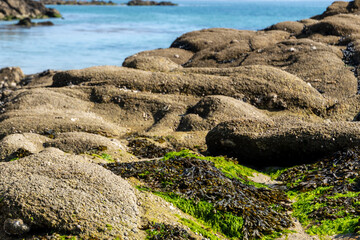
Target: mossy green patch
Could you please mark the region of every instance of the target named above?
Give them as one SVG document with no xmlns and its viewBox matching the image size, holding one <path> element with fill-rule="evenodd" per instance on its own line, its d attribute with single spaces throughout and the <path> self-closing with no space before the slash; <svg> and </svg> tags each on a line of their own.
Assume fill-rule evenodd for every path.
<svg viewBox="0 0 360 240">
<path fill-rule="evenodd" d="M 232 238 L 237 238 L 241 239 L 242 235 L 241 231 L 244 223 L 243 219 L 228 212 L 219 211 L 215 209 L 214 205 L 205 201 L 196 202 L 192 200 L 188 200 L 180 197 L 177 195 L 172 193 L 168 193 L 154 192 L 154 194 L 159 196 L 169 202 L 173 204 L 184 212 L 189 214 L 204 222 L 207 225 L 211 227 L 214 231 L 218 231 L 222 233 L 226 236 Z"/>
<path fill-rule="evenodd" d="M 115 161 L 111 155 L 104 153 L 99 154 L 101 155 L 97 154 L 91 154 L 91 156 L 99 158 L 104 160 L 109 163 L 114 163 Z"/>
<path fill-rule="evenodd" d="M 333 187 L 319 187 L 319 188 L 306 192 L 288 192 L 288 195 L 296 201 L 293 205 L 293 214 L 307 230 L 306 231 L 307 233 L 315 235 L 331 235 L 340 234 L 355 233 L 360 217 L 356 212 L 358 211 L 356 206 L 358 202 L 357 197 L 359 196 L 360 192 L 352 192 L 333 194 L 331 191 Z M 345 203 L 347 201 L 353 202 L 352 206 Z M 344 205 L 338 203 L 345 202 Z M 340 201 L 333 202 L 333 201 L 338 200 Z M 352 212 L 352 208 L 354 208 Z"/>
</svg>

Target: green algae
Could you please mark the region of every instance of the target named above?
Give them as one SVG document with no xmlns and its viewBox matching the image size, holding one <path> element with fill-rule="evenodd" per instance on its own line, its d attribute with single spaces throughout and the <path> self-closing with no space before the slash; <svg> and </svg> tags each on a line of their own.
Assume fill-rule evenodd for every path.
<svg viewBox="0 0 360 240">
<path fill-rule="evenodd" d="M 247 168 L 243 168 L 235 162 L 222 158 L 212 158 L 199 156 L 188 151 L 175 152 L 169 153 L 161 160 L 156 160 L 128 163 L 111 163 L 104 166 L 116 174 L 126 178 L 135 177 L 144 184 L 137 189 L 146 190 L 155 193 L 185 212 L 193 216 L 208 226 L 212 231 L 220 233 L 228 238 L 241 239 L 254 239 L 272 235 L 277 232 L 282 232 L 292 224 L 287 212 L 289 209 L 286 196 L 281 191 L 255 187 L 247 183 L 245 176 L 256 172 Z"/>
<path fill-rule="evenodd" d="M 185 229 L 181 228 L 178 226 L 173 226 L 168 224 L 162 223 L 150 222 L 152 223 L 149 223 L 145 230 L 147 234 L 146 239 L 147 240 L 165 240 L 169 239 L 186 240 L 195 240 Z"/>
<path fill-rule="evenodd" d="M 190 200 L 182 198 L 177 195 L 172 193 L 168 193 L 154 192 L 154 194 L 161 197 L 165 200 L 173 204 L 178 208 L 184 212 L 200 220 L 214 231 L 216 232 L 218 231 L 228 237 L 233 238 L 237 238 L 241 239 L 243 237 L 242 230 L 244 223 L 243 218 L 234 215 L 229 212 L 220 211 L 215 209 L 214 205 L 208 202 L 204 201 L 195 202 L 194 200 Z"/>
</svg>

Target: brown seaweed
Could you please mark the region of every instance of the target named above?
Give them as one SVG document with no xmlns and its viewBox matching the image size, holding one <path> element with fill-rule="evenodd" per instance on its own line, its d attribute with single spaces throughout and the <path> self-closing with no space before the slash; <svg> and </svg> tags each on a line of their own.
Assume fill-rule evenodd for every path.
<svg viewBox="0 0 360 240">
<path fill-rule="evenodd" d="M 187 158 L 176 157 L 166 161 L 158 160 L 128 163 L 115 163 L 107 164 L 106 167 L 115 173 L 126 178 L 135 177 L 141 180 L 150 188 L 155 191 L 170 193 L 174 193 L 184 198 L 196 201 L 206 201 L 215 205 L 216 210 L 228 212 L 241 217 L 244 219 L 243 232 L 244 239 L 254 239 L 263 235 L 282 230 L 291 226 L 292 222 L 286 211 L 289 207 L 286 195 L 281 191 L 256 187 L 247 185 L 236 179 L 232 179 L 227 177 L 209 161 L 192 158 Z M 271 206 L 277 206 L 276 209 Z"/>
</svg>

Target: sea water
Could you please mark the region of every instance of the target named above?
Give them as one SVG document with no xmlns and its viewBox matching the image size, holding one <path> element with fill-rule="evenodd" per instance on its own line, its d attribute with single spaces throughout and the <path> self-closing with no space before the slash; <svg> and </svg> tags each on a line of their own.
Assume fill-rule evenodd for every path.
<svg viewBox="0 0 360 240">
<path fill-rule="evenodd" d="M 49 26 L 26 28 L 13 26 L 17 21 L 0 22 L 0 68 L 8 66 L 20 66 L 26 74 L 36 73 L 48 69 L 62 70 L 83 68 L 102 65 L 115 65 L 120 66 L 125 58 L 140 51 L 169 47 L 176 38 L 187 32 L 207 28 L 228 28 L 252 30 L 259 30 L 281 21 L 305 19 L 317 14 L 321 14 L 332 1 L 326 0 L 319 1 L 299 0 L 295 1 L 235 0 L 172 0 L 180 6 L 141 6 L 129 7 L 124 5 L 110 6 L 47 6 L 59 9 L 64 19 L 50 19 L 56 26 Z M 117 3 L 124 3 L 124 0 L 112 0 Z"/>
</svg>

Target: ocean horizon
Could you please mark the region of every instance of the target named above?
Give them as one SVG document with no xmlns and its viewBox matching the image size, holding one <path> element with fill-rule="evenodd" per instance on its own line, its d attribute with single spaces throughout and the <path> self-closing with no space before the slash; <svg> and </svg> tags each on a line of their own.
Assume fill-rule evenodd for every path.
<svg viewBox="0 0 360 240">
<path fill-rule="evenodd" d="M 0 68 L 11 66 L 19 66 L 27 74 L 37 73 L 49 69 L 60 70 L 77 69 L 102 65 L 121 65 L 125 58 L 138 52 L 153 49 L 169 47 L 176 38 L 187 32 L 209 28 L 229 28 L 245 30 L 259 30 L 281 21 L 294 21 L 308 18 L 321 13 L 333 2 L 325 0 L 319 1 L 299 0 L 291 1 L 270 1 L 266 0 L 256 1 L 237 1 L 233 0 L 219 1 L 201 1 L 180 0 L 175 2 L 180 6 L 162 6 L 130 7 L 122 5 L 110 6 L 61 6 L 47 5 L 59 10 L 63 14 L 63 19 L 49 19 L 56 25 L 27 28 L 14 26 L 17 21 L 0 21 Z M 126 3 L 122 0 L 112 0 L 117 3 Z M 35 22 L 48 20 L 33 20 Z"/>
</svg>

